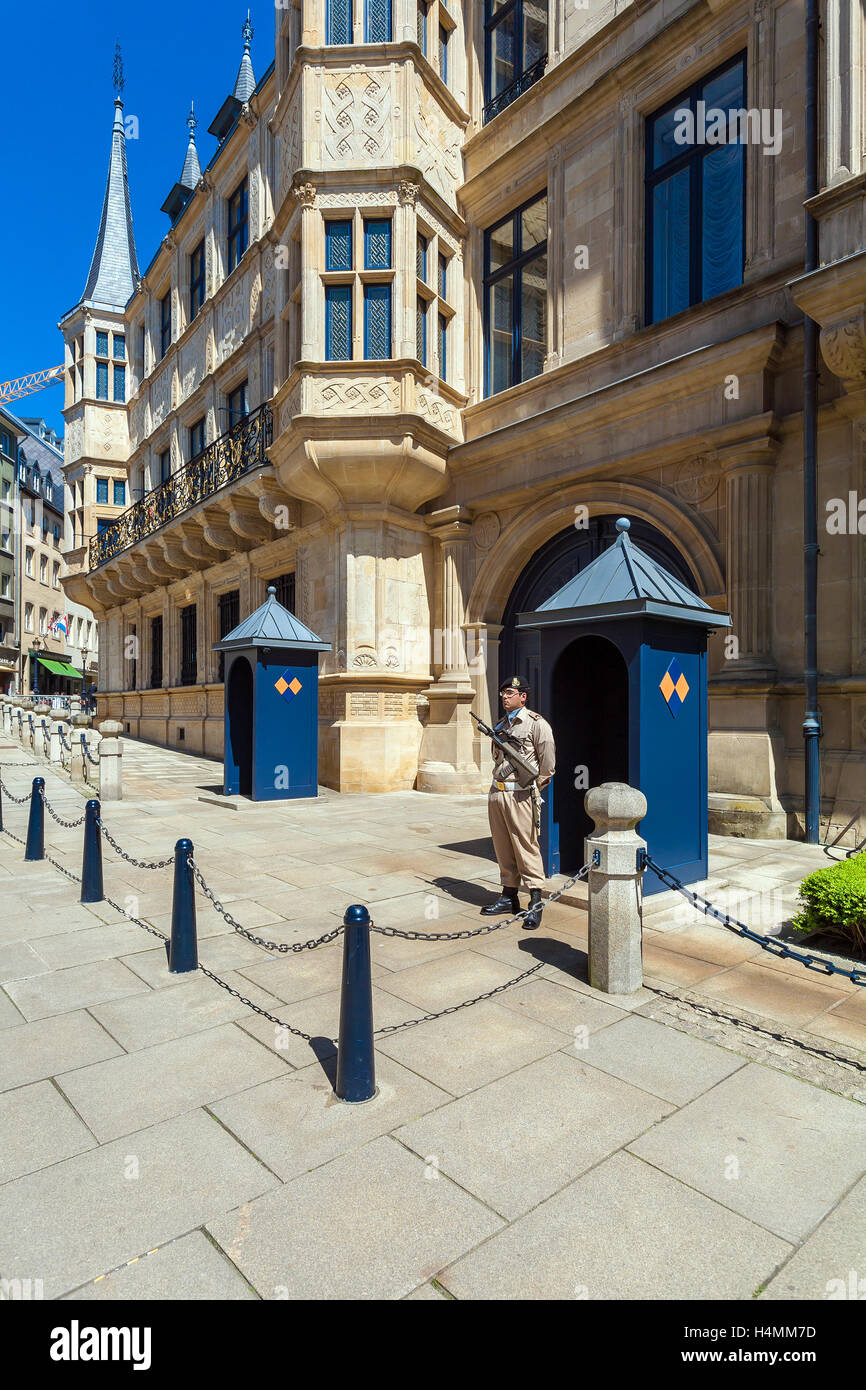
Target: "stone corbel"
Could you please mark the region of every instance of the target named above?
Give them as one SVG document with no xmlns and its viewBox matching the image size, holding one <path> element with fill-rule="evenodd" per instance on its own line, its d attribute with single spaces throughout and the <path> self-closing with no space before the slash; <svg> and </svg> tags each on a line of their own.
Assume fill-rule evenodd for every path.
<svg viewBox="0 0 866 1390">
<path fill-rule="evenodd" d="M 186 575 L 196 568 L 196 562 L 184 552 L 181 543 L 178 539 L 161 537 L 159 540 L 165 560 L 172 570 Z"/>
<path fill-rule="evenodd" d="M 259 511 L 262 517 L 273 527 L 280 520 L 280 529 L 288 531 L 295 530 L 300 523 L 300 505 L 295 499 L 288 497 L 273 479 L 262 476 L 253 483 L 252 490 L 256 497 Z"/>
<path fill-rule="evenodd" d="M 229 525 L 224 511 L 215 511 L 203 514 L 203 533 L 205 541 L 216 550 L 231 553 L 243 548 L 238 545 L 238 538 Z"/>
<path fill-rule="evenodd" d="M 205 539 L 202 528 L 192 523 L 185 523 L 181 532 L 181 545 L 183 550 L 191 559 L 204 561 L 211 565 L 222 557 L 223 551 L 212 546 Z"/>
<path fill-rule="evenodd" d="M 241 538 L 259 543 L 274 538 L 274 529 L 260 512 L 257 500 L 253 498 L 235 497 L 228 518 L 232 530 Z"/>
<path fill-rule="evenodd" d="M 176 577 L 176 571 L 167 564 L 163 558 L 161 549 L 155 548 L 144 551 L 145 563 L 150 574 L 158 580 L 170 580 Z"/>
<path fill-rule="evenodd" d="M 862 309 L 857 313 L 839 322 L 826 324 L 820 331 L 820 342 L 822 354 L 829 368 L 848 387 L 866 385 L 866 310 Z"/>
<path fill-rule="evenodd" d="M 316 206 L 317 189 L 315 184 L 311 181 L 307 180 L 293 186 L 292 191 L 294 195 L 301 207 L 312 208 Z"/>
</svg>

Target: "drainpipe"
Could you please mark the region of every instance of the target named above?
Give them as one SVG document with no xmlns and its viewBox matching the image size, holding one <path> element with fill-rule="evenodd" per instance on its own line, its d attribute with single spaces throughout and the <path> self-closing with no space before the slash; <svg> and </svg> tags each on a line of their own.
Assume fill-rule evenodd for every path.
<svg viewBox="0 0 866 1390">
<path fill-rule="evenodd" d="M 805 747 L 805 836 L 807 843 L 819 843 L 820 805 L 820 752 L 821 720 L 818 704 L 818 650 L 817 629 L 818 575 L 817 432 L 818 326 L 810 317 L 804 316 L 803 417 L 804 557 L 805 716 L 803 724 Z M 806 198 L 810 199 L 818 193 L 818 100 L 819 0 L 806 0 L 806 36 L 805 156 Z M 818 226 L 812 214 L 806 210 L 806 274 L 818 268 Z"/>
</svg>

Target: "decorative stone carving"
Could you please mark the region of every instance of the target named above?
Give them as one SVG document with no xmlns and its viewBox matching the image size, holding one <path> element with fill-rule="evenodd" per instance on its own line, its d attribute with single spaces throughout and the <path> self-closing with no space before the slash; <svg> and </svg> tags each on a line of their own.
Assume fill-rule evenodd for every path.
<svg viewBox="0 0 866 1390">
<path fill-rule="evenodd" d="M 398 381 L 384 377 L 348 379 L 331 378 L 317 383 L 320 407 L 326 413 L 347 413 L 374 410 L 396 410 L 399 406 L 400 390 Z"/>
<path fill-rule="evenodd" d="M 327 74 L 325 78 L 323 109 L 323 144 L 326 163 L 341 165 L 348 163 L 388 163 L 391 156 L 391 85 L 374 72 L 370 70 L 339 74 Z"/>
<path fill-rule="evenodd" d="M 495 512 L 487 512 L 476 517 L 472 524 L 471 532 L 473 543 L 479 550 L 486 551 L 492 548 L 500 534 L 501 528 L 499 517 Z"/>
<path fill-rule="evenodd" d="M 417 164 L 426 179 L 452 207 L 456 205 L 456 185 L 461 176 L 461 135 L 456 125 L 448 120 L 420 77 L 416 76 L 414 130 L 417 143 Z"/>
<path fill-rule="evenodd" d="M 220 360 L 223 361 L 241 346 L 245 337 L 249 330 L 248 315 L 250 306 L 248 276 L 244 276 L 233 288 L 227 298 L 221 302 L 219 314 L 219 348 Z"/>
<path fill-rule="evenodd" d="M 280 197 L 284 198 L 290 187 L 297 167 L 300 141 L 300 134 L 299 125 L 296 112 L 291 112 L 288 117 L 279 136 L 281 161 L 280 166 Z"/>
<path fill-rule="evenodd" d="M 352 666 L 359 668 L 369 668 L 376 667 L 378 663 L 375 650 L 371 647 L 362 647 L 356 653 L 352 659 Z"/>
<path fill-rule="evenodd" d="M 151 391 L 152 413 L 153 426 L 158 427 L 167 417 L 170 407 L 170 369 L 166 368 L 154 377 Z"/>
<path fill-rule="evenodd" d="M 415 206 L 420 189 L 420 185 L 407 181 L 401 181 L 397 191 L 399 202 L 401 206 Z"/>
<path fill-rule="evenodd" d="M 417 407 L 418 413 L 432 424 L 452 434 L 456 431 L 457 419 L 456 414 L 452 406 L 434 391 L 421 390 L 417 394 Z"/>
<path fill-rule="evenodd" d="M 828 325 L 820 330 L 820 341 L 822 354 L 831 371 L 844 382 L 859 382 L 866 374 L 866 311 L 862 311 L 853 317 L 841 323 Z"/>
<path fill-rule="evenodd" d="M 308 208 L 314 208 L 316 204 L 317 188 L 312 182 L 306 182 L 295 187 L 293 191 L 301 207 Z"/>
<path fill-rule="evenodd" d="M 694 505 L 707 501 L 717 489 L 721 475 L 718 459 L 712 454 L 700 454 L 692 460 L 687 460 L 678 466 L 673 483 L 673 490 L 679 498 Z"/>
</svg>

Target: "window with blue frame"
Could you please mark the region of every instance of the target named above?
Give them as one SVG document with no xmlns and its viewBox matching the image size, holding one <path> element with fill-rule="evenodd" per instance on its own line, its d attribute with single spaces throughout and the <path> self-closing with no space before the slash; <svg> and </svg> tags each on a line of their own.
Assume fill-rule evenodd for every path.
<svg viewBox="0 0 866 1390">
<path fill-rule="evenodd" d="M 227 270 L 229 274 L 238 265 L 248 246 L 248 182 L 246 176 L 228 201 L 228 259 Z"/>
<path fill-rule="evenodd" d="M 96 399 L 106 401 L 109 399 L 108 380 L 108 362 L 96 362 Z"/>
<path fill-rule="evenodd" d="M 205 249 L 203 239 L 194 250 L 189 259 L 190 288 L 189 292 L 190 300 L 190 320 L 194 319 L 204 303 L 205 293 Z"/>
<path fill-rule="evenodd" d="M 418 0 L 417 13 L 417 41 L 423 55 L 427 57 L 427 37 L 429 6 L 429 0 Z"/>
<path fill-rule="evenodd" d="M 392 0 L 365 0 L 364 37 L 366 43 L 379 43 L 390 42 L 392 37 Z"/>
<path fill-rule="evenodd" d="M 188 456 L 191 461 L 193 459 L 203 452 L 205 445 L 205 417 L 203 417 L 189 427 L 188 436 Z"/>
<path fill-rule="evenodd" d="M 108 357 L 108 332 L 97 331 L 96 336 L 96 355 L 100 357 Z"/>
<path fill-rule="evenodd" d="M 391 357 L 391 308 L 392 296 L 391 285 L 365 284 L 364 289 L 364 359 L 386 359 Z"/>
<path fill-rule="evenodd" d="M 744 269 L 746 161 L 744 144 L 740 143 L 741 128 L 734 113 L 746 109 L 745 54 L 740 55 L 687 89 L 682 95 L 646 120 L 646 322 L 657 322 L 742 283 Z M 722 118 L 709 120 L 703 129 L 703 118 L 718 110 Z M 704 136 L 712 131 L 715 143 L 705 143 Z"/>
<path fill-rule="evenodd" d="M 416 252 L 416 277 L 426 284 L 427 280 L 427 258 L 429 242 L 427 237 L 420 233 L 417 235 Z"/>
<path fill-rule="evenodd" d="M 171 292 L 169 291 L 159 301 L 160 326 L 159 333 L 160 348 L 159 359 L 163 358 L 171 341 Z"/>
<path fill-rule="evenodd" d="M 440 24 L 439 29 L 439 66 L 440 76 L 443 82 L 447 85 L 448 81 L 448 47 L 450 32 L 445 26 Z"/>
<path fill-rule="evenodd" d="M 109 518 L 97 518 L 97 534 L 104 532 L 111 523 Z"/>
<path fill-rule="evenodd" d="M 113 367 L 113 400 L 116 402 L 125 402 L 125 366 L 115 364 Z"/>
<path fill-rule="evenodd" d="M 443 380 L 447 380 L 447 336 L 448 320 L 445 315 L 439 314 L 438 319 L 439 347 L 439 377 Z"/>
<path fill-rule="evenodd" d="M 327 0 L 326 43 L 331 44 L 350 44 L 353 40 L 352 17 L 352 0 Z"/>
<path fill-rule="evenodd" d="M 96 483 L 96 500 L 97 504 L 107 504 L 109 499 L 109 490 L 108 486 L 109 480 L 106 478 L 97 478 Z"/>
<path fill-rule="evenodd" d="M 164 483 L 170 478 L 171 472 L 171 461 L 170 450 L 167 449 L 159 454 L 158 459 L 158 484 Z"/>
<path fill-rule="evenodd" d="M 544 74 L 547 57 L 548 0 L 485 0 L 485 122 L 503 110 Z"/>
<path fill-rule="evenodd" d="M 325 290 L 325 351 L 326 361 L 347 360 L 351 359 L 352 337 L 352 285 L 326 285 Z"/>
<path fill-rule="evenodd" d="M 447 300 L 448 276 L 448 258 L 439 252 L 438 261 L 438 293 L 441 298 Z"/>
<path fill-rule="evenodd" d="M 115 360 L 121 361 L 125 361 L 125 336 L 120 334 L 115 333 L 113 336 L 113 355 Z"/>
<path fill-rule="evenodd" d="M 547 193 L 520 207 L 485 232 L 484 277 L 485 393 L 490 396 L 541 373 L 547 350 Z"/>
<path fill-rule="evenodd" d="M 365 219 L 364 224 L 364 264 L 366 270 L 387 270 L 391 268 L 391 219 Z"/>
<path fill-rule="evenodd" d="M 325 266 L 327 271 L 347 271 L 353 269 L 352 244 L 352 220 L 333 220 L 325 222 L 325 247 L 326 251 Z"/>
<path fill-rule="evenodd" d="M 419 295 L 416 301 L 416 356 L 423 366 L 427 366 L 427 301 Z"/>
<path fill-rule="evenodd" d="M 125 506 L 126 498 L 126 485 L 124 480 L 114 480 L 113 485 L 113 503 L 117 506 Z"/>
</svg>

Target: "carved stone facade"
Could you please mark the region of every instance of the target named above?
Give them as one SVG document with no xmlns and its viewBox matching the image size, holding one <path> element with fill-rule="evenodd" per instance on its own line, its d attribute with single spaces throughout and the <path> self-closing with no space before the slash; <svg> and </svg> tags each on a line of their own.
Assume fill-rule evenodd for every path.
<svg viewBox="0 0 866 1390">
<path fill-rule="evenodd" d="M 87 602 L 102 604 L 111 634 L 101 681 L 106 706 L 143 734 L 219 753 L 222 734 L 215 641 L 219 594 L 238 588 L 242 615 L 261 601 L 267 579 L 294 571 L 298 615 L 333 646 L 321 662 L 320 768 L 327 784 L 345 789 L 481 790 L 489 769 L 487 748 L 473 736 L 467 710 L 489 717 L 497 709 L 498 651 L 510 594 L 537 552 L 573 527 L 578 507 L 592 519 L 624 513 L 653 527 L 687 564 L 703 599 L 734 614 L 733 643 L 710 643 L 710 786 L 714 797 L 753 797 L 765 807 L 767 833 L 793 832 L 802 813 L 802 313 L 821 324 L 820 510 L 833 498 L 866 497 L 866 261 L 863 176 L 862 17 L 858 0 L 829 5 L 822 80 L 822 191 L 809 207 L 820 225 L 821 269 L 804 278 L 802 106 L 804 42 L 801 7 L 736 0 L 674 12 L 633 0 L 605 0 L 588 7 L 550 0 L 544 75 L 485 121 L 483 6 L 433 4 L 427 57 L 419 49 L 415 0 L 393 0 L 391 44 L 364 45 L 361 19 L 348 46 L 324 44 L 326 0 L 307 0 L 276 11 L 276 62 L 158 254 L 125 314 L 131 343 L 144 330 L 144 365 L 128 408 L 129 440 L 105 439 L 147 492 L 161 454 L 187 460 L 189 427 L 204 416 L 209 440 L 222 433 L 230 394 L 246 381 L 249 409 L 267 400 L 275 416 L 270 461 L 80 581 Z M 656 323 L 646 321 L 645 119 L 742 50 L 750 104 L 784 114 L 780 149 L 747 151 L 742 285 Z M 863 536 L 855 531 L 822 540 L 820 625 L 826 816 L 838 826 L 866 800 L 866 577 Z M 537 374 L 497 394 L 486 394 L 485 231 L 547 192 L 546 316 Z M 125 690 L 120 635 L 164 616 L 163 690 Z M 245 169 L 250 181 L 250 245 L 239 267 L 225 273 L 225 201 Z M 199 604 L 197 697 L 179 686 L 181 608 Z M 198 320 L 187 323 L 189 250 L 205 236 L 208 292 Z M 388 285 L 390 357 L 370 358 L 367 313 Z M 156 351 L 159 298 L 171 295 L 175 339 L 161 362 Z M 368 262 L 366 236 L 382 220 L 390 224 L 390 264 Z M 342 287 L 346 334 L 336 354 L 328 323 L 333 286 Z M 327 260 L 328 225 L 337 221 L 350 254 L 334 269 Z M 446 84 L 435 17 L 450 34 Z M 419 315 L 429 313 L 426 361 L 421 361 Z"/>
</svg>

